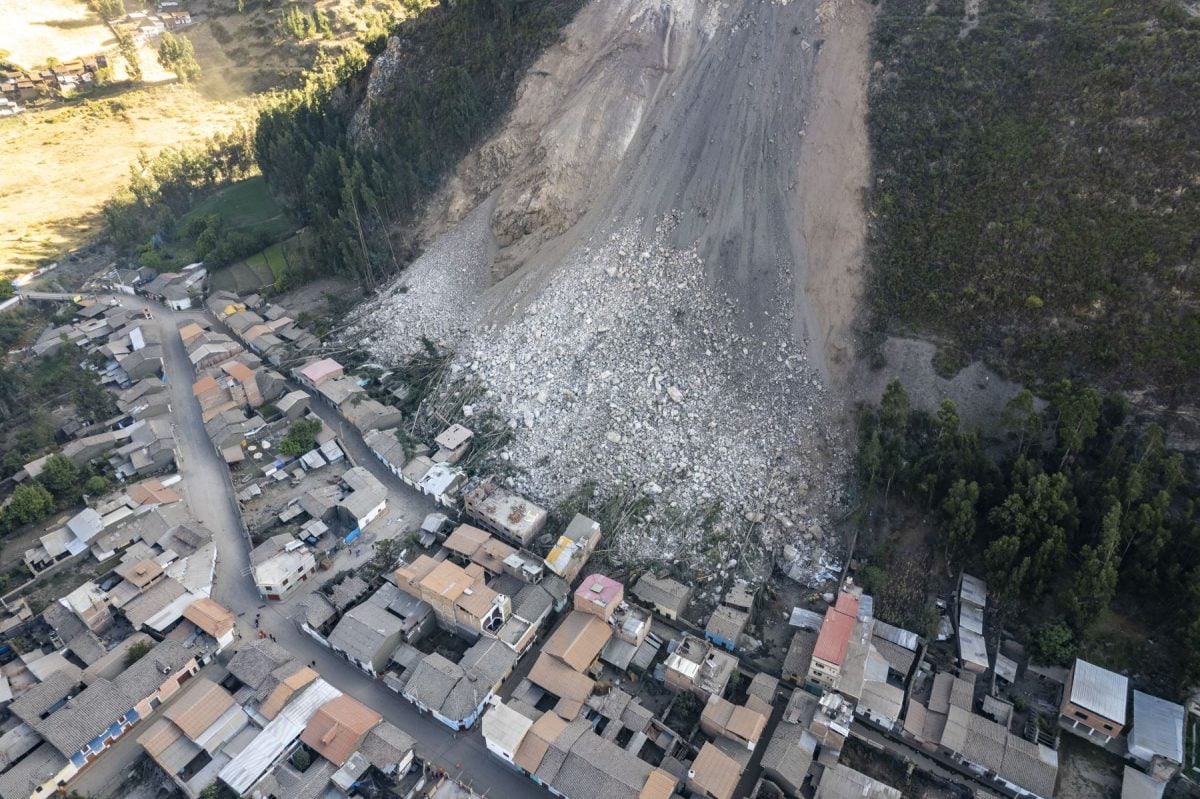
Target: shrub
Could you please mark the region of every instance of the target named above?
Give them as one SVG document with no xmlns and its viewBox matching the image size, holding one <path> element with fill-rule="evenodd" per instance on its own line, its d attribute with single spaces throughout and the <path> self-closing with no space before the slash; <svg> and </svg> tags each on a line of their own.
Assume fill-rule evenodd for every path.
<svg viewBox="0 0 1200 799">
<path fill-rule="evenodd" d="M 316 436 L 322 428 L 322 424 L 319 420 L 312 418 L 306 418 L 293 423 L 288 432 L 280 442 L 279 449 L 284 455 L 297 457 L 313 449 L 316 444 Z"/>
<path fill-rule="evenodd" d="M 1065 622 L 1060 621 L 1044 624 L 1036 631 L 1033 643 L 1034 654 L 1040 662 L 1059 665 L 1064 665 L 1073 659 L 1075 652 L 1075 643 L 1074 636 L 1070 628 Z"/>
</svg>

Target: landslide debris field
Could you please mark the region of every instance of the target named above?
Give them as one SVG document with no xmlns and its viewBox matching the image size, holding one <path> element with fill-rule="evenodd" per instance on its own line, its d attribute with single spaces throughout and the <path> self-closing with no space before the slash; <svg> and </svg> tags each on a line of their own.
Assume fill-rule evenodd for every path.
<svg viewBox="0 0 1200 799">
<path fill-rule="evenodd" d="M 603 497 L 646 497 L 608 543 L 617 561 L 671 560 L 683 567 L 708 566 L 712 575 L 757 570 L 773 557 L 810 576 L 838 549 L 832 527 L 847 462 L 840 365 L 825 356 L 844 347 L 860 269 L 847 261 L 860 247 L 821 250 L 838 236 L 812 229 L 803 192 L 810 181 L 823 187 L 821 224 L 846 227 L 843 237 L 859 243 L 857 179 L 838 180 L 834 159 L 852 152 L 863 126 L 838 117 L 861 112 L 865 81 L 866 4 L 805 1 L 612 0 L 589 3 L 526 77 L 509 120 L 497 134 L 465 160 L 430 215 L 427 251 L 394 284 L 361 307 L 345 339 L 364 344 L 383 362 L 398 363 L 426 336 L 456 352 L 446 381 L 429 402 L 442 403 L 468 379 L 484 387 L 466 413 L 494 412 L 515 431 L 515 439 L 492 457 L 512 468 L 514 485 L 552 506 L 593 480 Z M 823 59 L 846 68 L 822 71 Z"/>
</svg>

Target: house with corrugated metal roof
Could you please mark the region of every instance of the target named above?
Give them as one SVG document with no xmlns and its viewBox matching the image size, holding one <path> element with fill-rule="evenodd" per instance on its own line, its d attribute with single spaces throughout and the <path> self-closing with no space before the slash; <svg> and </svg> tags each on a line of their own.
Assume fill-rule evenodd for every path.
<svg viewBox="0 0 1200 799">
<path fill-rule="evenodd" d="M 1126 712 L 1129 690 L 1127 677 L 1095 665 L 1081 659 L 1076 659 L 1068 676 L 1061 707 L 1061 720 L 1071 730 L 1090 737 L 1095 737 L 1104 743 L 1121 734 L 1126 724 Z"/>
</svg>

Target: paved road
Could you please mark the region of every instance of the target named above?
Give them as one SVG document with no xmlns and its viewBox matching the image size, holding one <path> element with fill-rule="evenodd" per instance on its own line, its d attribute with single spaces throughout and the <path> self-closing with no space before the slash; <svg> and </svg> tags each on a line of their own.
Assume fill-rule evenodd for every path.
<svg viewBox="0 0 1200 799">
<path fill-rule="evenodd" d="M 129 307 L 152 306 L 162 334 L 164 368 L 170 385 L 172 412 L 190 507 L 195 517 L 212 531 L 219 551 L 213 598 L 239 615 L 239 630 L 245 639 L 257 633 L 252 626 L 255 612 L 262 612 L 262 628 L 303 662 L 317 661 L 317 669 L 328 682 L 373 708 L 418 740 L 417 754 L 491 797 L 510 799 L 548 795 L 546 791 L 489 754 L 479 731 L 455 733 L 301 632 L 291 615 L 300 611 L 296 604 L 264 604 L 249 573 L 248 547 L 228 470 L 204 431 L 199 404 L 191 393 L 192 369 L 177 329 L 180 322 L 196 317 L 195 312 L 175 312 L 138 298 L 119 298 Z M 372 456 L 359 435 L 333 412 L 314 398 L 314 411 L 340 432 L 353 458 L 364 464 L 391 489 L 392 498 L 415 508 L 427 506 L 427 501 L 392 475 Z M 113 773 L 125 773 L 140 750 L 134 747 L 124 758 L 111 753 Z"/>
</svg>

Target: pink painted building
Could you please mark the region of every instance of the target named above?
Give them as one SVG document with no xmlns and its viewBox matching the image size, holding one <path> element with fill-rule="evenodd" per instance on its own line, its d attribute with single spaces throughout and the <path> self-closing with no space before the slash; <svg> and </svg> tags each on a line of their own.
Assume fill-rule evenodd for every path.
<svg viewBox="0 0 1200 799">
<path fill-rule="evenodd" d="M 297 372 L 297 376 L 300 382 L 314 389 L 328 380 L 339 378 L 344 375 L 344 368 L 334 359 L 326 358 L 309 364 Z"/>
<path fill-rule="evenodd" d="M 611 619 L 614 613 L 623 600 L 623 584 L 604 575 L 592 574 L 584 578 L 575 592 L 573 603 L 576 610 L 596 616 L 607 622 Z"/>
</svg>

